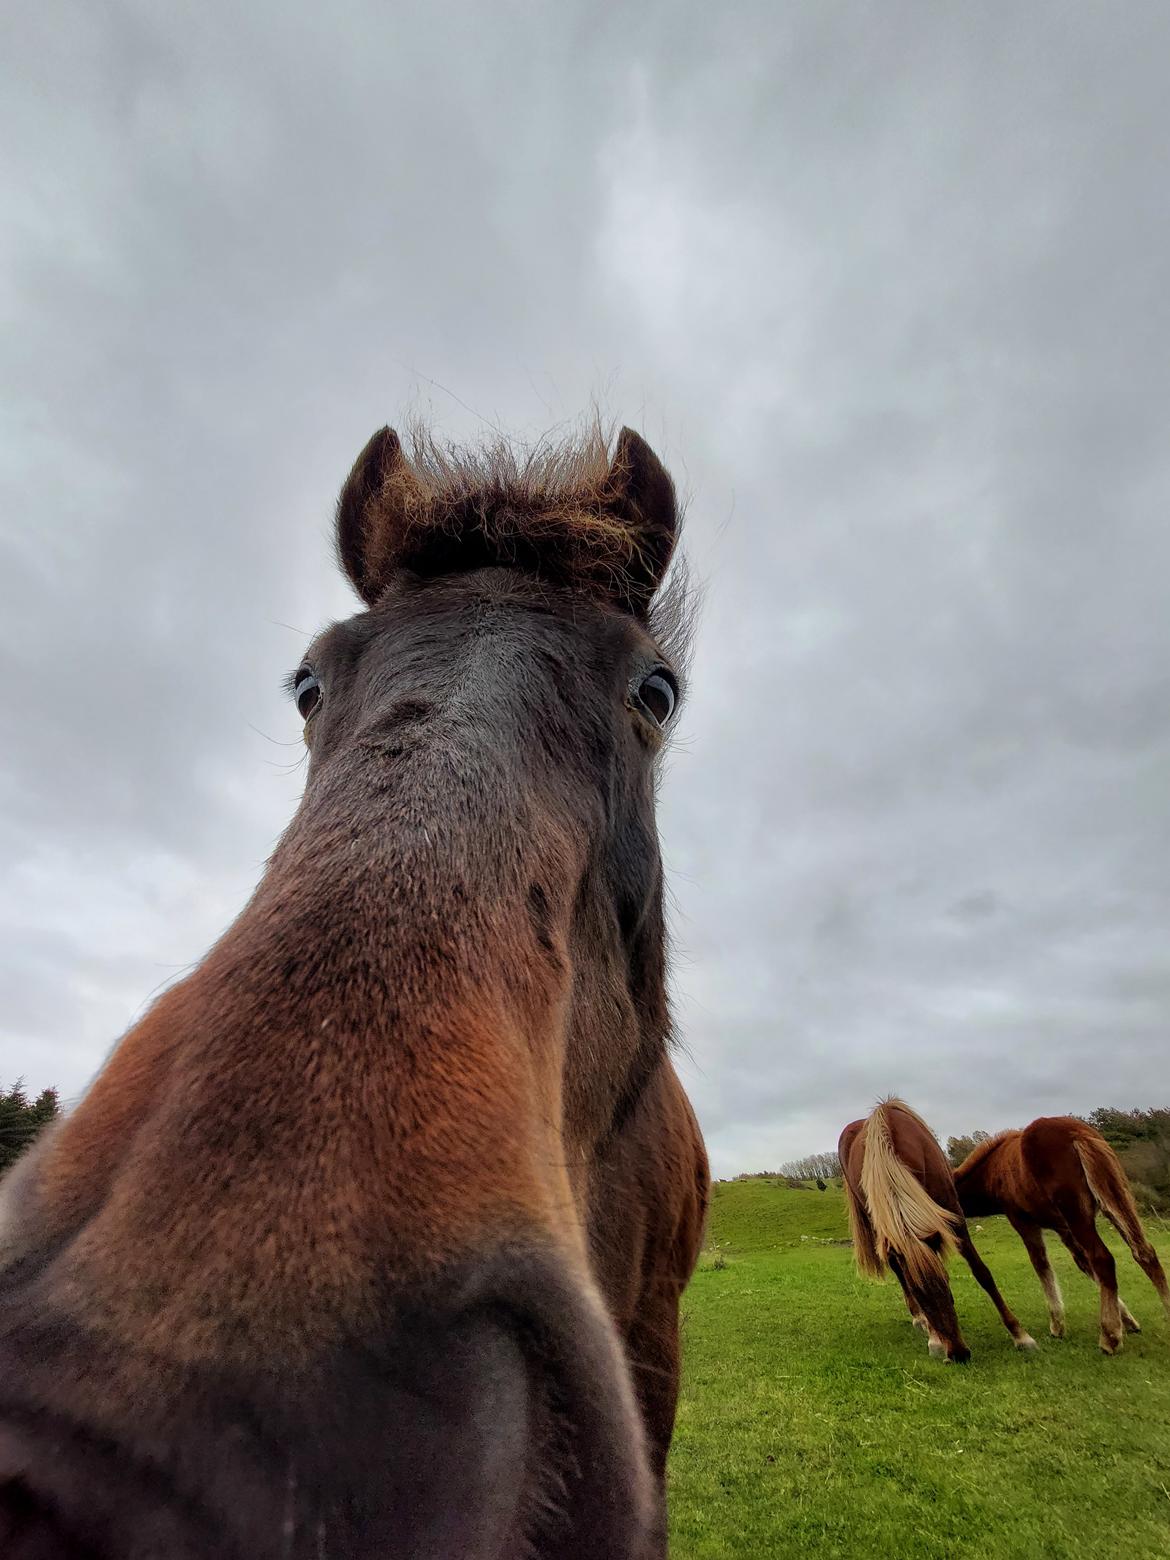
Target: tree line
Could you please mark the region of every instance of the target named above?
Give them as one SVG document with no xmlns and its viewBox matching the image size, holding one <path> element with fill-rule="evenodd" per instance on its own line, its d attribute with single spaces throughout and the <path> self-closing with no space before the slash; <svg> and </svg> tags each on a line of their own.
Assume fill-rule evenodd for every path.
<svg viewBox="0 0 1170 1560">
<path fill-rule="evenodd" d="M 829 1181 L 840 1176 L 842 1172 L 839 1159 L 835 1150 L 821 1153 L 816 1153 L 797 1159 L 786 1162 L 780 1167 L 780 1174 L 792 1179 Z"/>
<path fill-rule="evenodd" d="M 42 1129 L 60 1113 L 58 1091 L 54 1088 L 45 1089 L 31 1102 L 24 1088 L 22 1079 L 6 1088 L 0 1085 L 0 1173 L 7 1169 L 31 1143 Z"/>
</svg>

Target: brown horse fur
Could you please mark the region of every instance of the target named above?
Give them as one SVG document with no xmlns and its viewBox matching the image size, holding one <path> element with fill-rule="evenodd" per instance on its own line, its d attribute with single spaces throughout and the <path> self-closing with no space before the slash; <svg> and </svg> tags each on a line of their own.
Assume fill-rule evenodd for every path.
<svg viewBox="0 0 1170 1560">
<path fill-rule="evenodd" d="M 305 796 L 250 903 L 192 974 L 168 991 L 123 1039 L 81 1105 L 28 1155 L 0 1190 L 0 1550 L 7 1560 L 47 1556 L 94 1560 L 317 1560 L 502 1560 L 603 1555 L 648 1560 L 664 1554 L 663 1477 L 678 1391 L 678 1302 L 700 1249 L 709 1183 L 703 1142 L 670 1060 L 661 864 L 655 822 L 655 766 L 666 737 L 663 687 L 683 675 L 655 594 L 669 563 L 678 522 L 671 480 L 641 438 L 624 429 L 610 461 L 599 441 L 521 461 L 504 448 L 463 461 L 416 440 L 416 468 L 387 429 L 361 455 L 338 504 L 338 552 L 367 609 L 316 638 L 301 675 L 310 761 Z"/>
<path fill-rule="evenodd" d="M 1052 1336 L 1065 1336 L 1064 1302 L 1045 1247 L 1043 1230 L 1054 1230 L 1069 1249 L 1080 1271 L 1094 1278 L 1100 1289 L 1100 1348 L 1109 1355 L 1121 1348 L 1124 1330 L 1140 1331 L 1139 1325 L 1118 1294 L 1115 1259 L 1095 1227 L 1098 1209 L 1114 1226 L 1157 1291 L 1170 1318 L 1170 1286 L 1156 1252 L 1146 1235 L 1119 1159 L 1104 1138 L 1087 1123 L 1073 1117 L 1039 1118 L 1022 1130 L 1008 1130 L 976 1146 L 954 1173 L 962 1207 L 971 1217 L 1004 1213 L 1023 1241 L 1047 1298 Z"/>
<path fill-rule="evenodd" d="M 866 1120 L 849 1123 L 841 1135 L 839 1147 L 856 1262 L 863 1275 L 880 1278 L 888 1267 L 897 1276 L 913 1321 L 928 1333 L 930 1353 L 952 1362 L 966 1362 L 971 1354 L 961 1335 L 947 1274 L 946 1257 L 956 1252 L 962 1255 L 993 1303 L 1018 1349 L 1035 1349 L 1035 1345 L 1005 1302 L 973 1243 L 961 1209 L 949 1165 L 928 1125 L 903 1101 L 891 1098 L 878 1104 Z"/>
</svg>

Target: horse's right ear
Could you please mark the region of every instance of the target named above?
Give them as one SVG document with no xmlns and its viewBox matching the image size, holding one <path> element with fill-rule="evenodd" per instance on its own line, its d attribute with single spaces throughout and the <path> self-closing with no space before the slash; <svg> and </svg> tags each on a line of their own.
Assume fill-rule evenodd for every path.
<svg viewBox="0 0 1170 1560">
<path fill-rule="evenodd" d="M 634 542 L 633 555 L 624 569 L 618 591 L 619 600 L 636 616 L 645 618 L 652 599 L 666 572 L 676 543 L 678 528 L 678 511 L 673 481 L 649 445 L 632 428 L 621 428 L 607 480 L 607 509 L 629 532 Z"/>
<path fill-rule="evenodd" d="M 372 437 L 358 457 L 342 489 L 337 506 L 337 549 L 341 564 L 362 599 L 373 606 L 388 583 L 390 570 L 404 531 L 423 506 L 423 491 L 404 453 L 397 433 L 385 426 Z"/>
</svg>

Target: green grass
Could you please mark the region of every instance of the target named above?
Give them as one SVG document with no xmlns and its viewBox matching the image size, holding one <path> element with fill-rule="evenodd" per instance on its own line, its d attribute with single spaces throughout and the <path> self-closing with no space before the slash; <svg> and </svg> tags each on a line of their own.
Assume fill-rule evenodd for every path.
<svg viewBox="0 0 1170 1560">
<path fill-rule="evenodd" d="M 1112 1360 L 1097 1351 L 1097 1292 L 1053 1237 L 1048 1240 L 1067 1305 L 1068 1337 L 1059 1343 L 1048 1336 L 1044 1299 L 1022 1246 L 1003 1219 L 985 1220 L 975 1238 L 1007 1300 L 1040 1345 L 1038 1355 L 1018 1354 L 964 1263 L 951 1268 L 961 1326 L 975 1358 L 965 1368 L 931 1361 L 892 1278 L 877 1286 L 856 1276 L 846 1239 L 847 1217 L 839 1190 L 797 1192 L 756 1180 L 716 1186 L 710 1236 L 723 1268 L 707 1252 L 684 1299 L 684 1374 L 677 1430 L 670 1463 L 672 1560 L 822 1556 L 938 1557 L 1170 1557 L 1170 1330 L 1152 1286 L 1115 1240 L 1121 1291 L 1145 1328 Z M 1147 1227 L 1170 1268 L 1166 1228 Z"/>
</svg>

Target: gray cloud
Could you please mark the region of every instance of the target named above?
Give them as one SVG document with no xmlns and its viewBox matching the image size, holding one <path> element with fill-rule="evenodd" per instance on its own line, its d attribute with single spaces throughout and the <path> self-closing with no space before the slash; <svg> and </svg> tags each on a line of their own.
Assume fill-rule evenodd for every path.
<svg viewBox="0 0 1170 1560">
<path fill-rule="evenodd" d="M 1104 1102 L 1144 1103 L 1165 1091 L 1170 729 L 1169 527 L 1170 245 L 1162 173 L 1170 18 L 1156 5 L 950 12 L 928 5 L 677 6 L 496 12 L 446 3 L 412 19 L 357 0 L 321 12 L 260 4 L 230 19 L 201 7 L 53 3 L 15 18 L 0 97 L 4 200 L 0 580 L 8 738 L 0 788 L 4 961 L 0 1072 L 77 1091 L 152 990 L 198 956 L 246 896 L 299 794 L 297 730 L 278 683 L 312 630 L 352 607 L 330 561 L 329 508 L 348 463 L 374 426 L 420 407 L 456 437 L 492 422 L 528 435 L 575 416 L 594 400 L 645 429 L 692 494 L 688 546 L 707 591 L 691 700 L 663 793 L 686 1077 L 724 1174 L 823 1146 L 879 1093 L 900 1088 L 945 1132 Z"/>
</svg>

